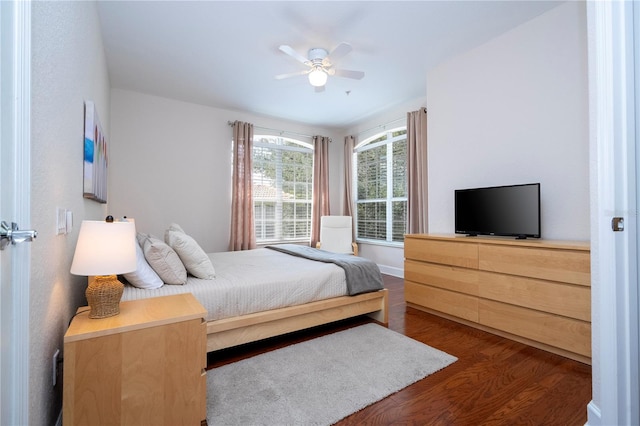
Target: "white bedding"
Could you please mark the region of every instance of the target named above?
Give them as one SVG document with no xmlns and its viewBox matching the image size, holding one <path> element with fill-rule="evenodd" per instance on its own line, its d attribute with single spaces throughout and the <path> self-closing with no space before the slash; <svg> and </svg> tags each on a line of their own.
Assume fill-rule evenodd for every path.
<svg viewBox="0 0 640 426">
<path fill-rule="evenodd" d="M 216 272 L 216 278 L 212 280 L 199 279 L 189 275 L 186 285 L 164 285 L 158 289 L 142 289 L 126 284 L 122 299 L 123 301 L 183 293 L 192 293 L 208 311 L 208 320 L 214 320 L 290 306 L 346 295 L 347 291 L 344 270 L 335 264 L 313 261 L 293 256 L 273 250 L 261 248 L 247 251 L 208 253 Z"/>
</svg>

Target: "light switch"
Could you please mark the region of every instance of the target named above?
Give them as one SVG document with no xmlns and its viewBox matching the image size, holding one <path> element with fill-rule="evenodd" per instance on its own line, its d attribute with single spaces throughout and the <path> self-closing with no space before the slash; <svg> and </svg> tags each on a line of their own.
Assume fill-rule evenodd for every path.
<svg viewBox="0 0 640 426">
<path fill-rule="evenodd" d="M 73 228 L 73 215 L 72 211 L 68 210 L 65 210 L 66 214 L 66 232 L 67 234 L 71 232 Z"/>
<path fill-rule="evenodd" d="M 62 208 L 58 207 L 57 210 L 56 231 L 56 235 L 66 234 L 67 227 L 66 210 Z"/>
</svg>

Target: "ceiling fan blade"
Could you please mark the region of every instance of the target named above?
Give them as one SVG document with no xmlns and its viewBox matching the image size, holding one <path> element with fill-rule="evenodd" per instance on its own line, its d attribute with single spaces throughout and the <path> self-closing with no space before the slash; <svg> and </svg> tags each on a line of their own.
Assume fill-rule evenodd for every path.
<svg viewBox="0 0 640 426">
<path fill-rule="evenodd" d="M 333 63 L 347 54 L 352 50 L 352 46 L 347 43 L 342 42 L 332 50 L 329 54 L 323 61 L 323 65 L 327 65 Z M 324 64 L 326 60 L 327 64 Z"/>
<path fill-rule="evenodd" d="M 364 77 L 365 73 L 361 71 L 344 70 L 340 69 L 336 69 L 334 72 L 334 75 L 353 79 L 361 79 Z"/>
<path fill-rule="evenodd" d="M 324 85 L 322 86 L 315 86 L 314 88 L 316 93 L 324 92 L 325 91 L 325 87 Z"/>
<path fill-rule="evenodd" d="M 311 63 L 308 59 L 297 52 L 294 49 L 287 45 L 281 45 L 280 47 L 279 45 L 279 50 L 288 55 L 292 57 L 298 61 L 306 65 L 310 65 Z"/>
<path fill-rule="evenodd" d="M 274 76 L 275 79 L 280 80 L 284 79 L 301 75 L 307 74 L 311 71 L 309 70 L 302 70 L 304 71 L 300 71 L 291 73 L 281 74 Z"/>
</svg>

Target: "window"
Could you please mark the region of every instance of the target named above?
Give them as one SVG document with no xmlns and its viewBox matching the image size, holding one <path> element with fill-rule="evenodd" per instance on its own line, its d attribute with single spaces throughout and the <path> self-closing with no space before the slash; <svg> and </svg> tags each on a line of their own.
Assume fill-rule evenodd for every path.
<svg viewBox="0 0 640 426">
<path fill-rule="evenodd" d="M 313 148 L 311 144 L 291 139 L 273 136 L 259 136 L 254 136 L 253 151 L 253 188 L 256 240 L 259 243 L 309 241 L 311 228 L 312 181 L 313 171 Z"/>
<path fill-rule="evenodd" d="M 378 134 L 364 141 L 356 147 L 354 157 L 354 174 L 356 182 L 356 235 L 358 239 L 400 243 L 404 241 L 404 234 L 406 230 L 407 202 L 407 182 L 406 167 L 407 151 L 406 128 L 400 128 Z"/>
</svg>

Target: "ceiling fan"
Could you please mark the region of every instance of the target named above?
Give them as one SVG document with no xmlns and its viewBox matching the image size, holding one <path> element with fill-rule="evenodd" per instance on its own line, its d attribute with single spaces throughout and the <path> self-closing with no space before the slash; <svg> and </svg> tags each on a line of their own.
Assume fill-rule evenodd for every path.
<svg viewBox="0 0 640 426">
<path fill-rule="evenodd" d="M 293 77 L 300 75 L 307 75 L 311 85 L 315 87 L 316 92 L 323 92 L 328 76 L 337 76 L 361 80 L 364 76 L 364 72 L 340 69 L 334 68 L 334 62 L 344 56 L 352 50 L 350 45 L 343 42 L 337 46 L 329 53 L 324 48 L 311 48 L 308 53 L 308 58 L 303 56 L 287 45 L 283 45 L 279 46 L 279 50 L 307 66 L 308 69 L 297 72 L 277 75 L 274 77 L 278 80 Z"/>
</svg>

